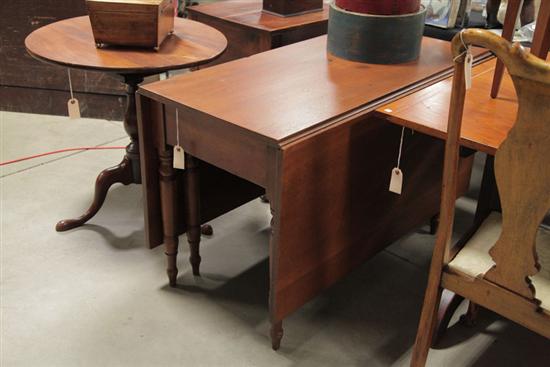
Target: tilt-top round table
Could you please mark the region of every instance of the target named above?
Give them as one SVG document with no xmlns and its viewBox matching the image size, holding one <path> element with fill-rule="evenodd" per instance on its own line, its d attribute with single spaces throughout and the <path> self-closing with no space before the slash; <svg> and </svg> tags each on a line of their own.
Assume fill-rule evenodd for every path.
<svg viewBox="0 0 550 367">
<path fill-rule="evenodd" d="M 109 168 L 100 173 L 96 180 L 95 193 L 92 204 L 84 214 L 75 219 L 62 220 L 56 224 L 56 231 L 66 231 L 82 225 L 94 216 L 101 207 L 111 186 L 117 182 L 125 185 L 141 183 L 135 92 L 145 77 L 176 69 L 194 67 L 216 59 L 227 48 L 227 40 L 222 33 L 211 27 L 198 22 L 176 18 L 174 25 L 174 33 L 166 38 L 159 50 L 138 48 L 112 47 L 96 48 L 89 17 L 83 16 L 64 20 L 47 25 L 31 33 L 25 40 L 27 51 L 35 58 L 46 62 L 72 68 L 105 72 L 123 81 L 126 85 L 127 104 L 124 120 L 124 128 L 130 139 L 124 158 L 119 165 Z"/>
</svg>

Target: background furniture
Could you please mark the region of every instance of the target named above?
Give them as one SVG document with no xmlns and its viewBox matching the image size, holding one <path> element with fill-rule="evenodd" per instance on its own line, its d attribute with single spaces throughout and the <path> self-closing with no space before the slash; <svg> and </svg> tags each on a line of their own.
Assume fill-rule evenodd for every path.
<svg viewBox="0 0 550 367">
<path fill-rule="evenodd" d="M 532 40 L 531 53 L 545 60 L 550 48 L 550 1 L 541 1 L 541 2 L 534 35 Z M 502 36 L 506 40 L 511 41 L 515 32 L 516 22 L 523 0 L 509 0 L 503 29 Z M 504 72 L 504 64 L 498 59 L 495 71 L 493 84 L 491 90 L 491 97 L 496 98 L 499 92 L 501 82 Z"/>
<path fill-rule="evenodd" d="M 550 175 L 546 169 L 546 158 L 550 152 L 550 129 L 547 118 L 550 114 L 550 65 L 530 55 L 520 48 L 487 31 L 471 30 L 463 33 L 463 42 L 457 37 L 453 42 L 453 54 L 457 57 L 465 51 L 463 43 L 483 46 L 494 52 L 507 66 L 516 86 L 519 103 L 517 121 L 496 151 L 494 162 L 495 170 L 494 175 L 500 196 L 502 215 L 496 211 L 501 208 L 487 206 L 478 211 L 473 228 L 455 245 L 451 244 L 456 190 L 461 129 L 466 91 L 464 80 L 464 58 L 457 59 L 449 114 L 448 135 L 445 158 L 444 185 L 441 207 L 441 224 L 434 250 L 427 289 L 411 365 L 420 367 L 425 364 L 442 289 L 446 288 L 525 326 L 550 339 L 550 231 L 538 228 L 550 207 L 550 197 L 548 193 Z"/>
<path fill-rule="evenodd" d="M 273 348 L 279 348 L 282 332 L 282 319 L 335 282 L 363 261 L 408 232 L 427 222 L 437 212 L 442 164 L 440 160 L 415 158 L 442 156 L 443 141 L 420 134 L 407 135 L 402 170 L 408 172 L 403 194 L 398 196 L 388 191 L 389 176 L 397 158 L 401 129 L 369 115 L 377 107 L 450 76 L 452 59 L 447 42 L 425 38 L 422 54 L 418 62 L 396 66 L 379 65 L 366 68 L 361 64 L 326 56 L 326 35 L 197 72 L 141 87 L 138 93 L 144 192 L 147 241 L 151 247 L 165 243 L 170 284 L 175 286 L 177 273 L 176 260 L 178 237 L 187 226 L 194 274 L 198 273 L 200 258 L 198 251 L 199 237 L 198 225 L 208 220 L 201 212 L 213 209 L 199 203 L 203 198 L 215 206 L 212 192 L 221 198 L 236 187 L 207 182 L 212 166 L 266 190 L 273 215 L 270 249 L 270 312 Z M 172 148 L 177 133 L 187 154 L 188 169 L 184 173 L 184 184 L 177 184 L 182 174 L 172 169 Z M 462 183 L 458 193 L 464 192 L 468 185 L 472 156 L 465 156 L 461 161 Z M 475 55 L 489 56 L 484 50 L 476 49 Z M 180 118 L 178 131 L 175 120 L 176 107 Z M 201 189 L 214 186 L 208 196 Z"/>
<path fill-rule="evenodd" d="M 220 58 L 207 66 L 219 64 L 304 40 L 326 34 L 328 18 L 328 6 L 324 6 L 323 10 L 295 16 L 284 17 L 262 12 L 262 0 L 230 0 L 188 7 L 189 18 L 207 24 L 221 31 L 228 38 L 228 49 Z"/>
<path fill-rule="evenodd" d="M 196 66 L 209 61 L 220 55 L 226 47 L 227 41 L 221 33 L 210 27 L 190 20 L 176 19 L 174 34 L 166 39 L 159 50 L 106 47 L 101 49 L 96 48 L 88 16 L 84 16 L 65 20 L 48 25 L 33 32 L 25 39 L 25 46 L 32 56 L 43 61 L 73 68 L 106 72 L 122 81 L 126 86 L 127 101 L 124 126 L 131 140 L 126 149 L 126 154 L 119 165 L 103 171 L 97 178 L 94 199 L 88 211 L 78 218 L 60 221 L 55 228 L 59 231 L 65 231 L 80 226 L 94 216 L 103 204 L 108 190 L 111 185 L 118 182 L 126 185 L 141 182 L 138 135 L 136 118 L 135 93 L 138 85 L 146 76 L 156 74 L 170 70 Z"/>
<path fill-rule="evenodd" d="M 37 61 L 28 54 L 25 48 L 24 41 L 27 35 L 39 28 L 62 19 L 86 15 L 85 0 L 58 0 L 54 1 L 32 0 L 19 0 L 17 1 L 0 1 L 0 41 L 1 45 L 0 60 L 0 110 L 46 114 L 67 115 L 66 103 L 69 90 L 66 70 Z M 72 77 L 74 91 L 80 102 L 82 116 L 115 120 L 122 120 L 126 101 L 124 84 L 119 80 L 107 77 L 101 72 L 80 69 L 73 72 Z"/>
</svg>

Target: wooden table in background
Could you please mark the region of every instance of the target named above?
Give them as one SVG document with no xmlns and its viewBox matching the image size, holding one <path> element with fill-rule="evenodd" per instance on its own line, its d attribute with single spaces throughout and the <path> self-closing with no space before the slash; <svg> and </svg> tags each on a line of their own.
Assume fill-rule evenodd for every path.
<svg viewBox="0 0 550 367">
<path fill-rule="evenodd" d="M 126 149 L 126 153 L 121 163 L 114 167 L 104 170 L 97 178 L 93 202 L 87 212 L 78 218 L 60 221 L 56 227 L 56 231 L 65 231 L 82 225 L 94 216 L 102 206 L 109 188 L 115 183 L 129 184 L 134 183 L 141 183 L 139 144 L 136 116 L 135 93 L 138 85 L 145 77 L 171 70 L 197 66 L 215 59 L 224 51 L 227 45 L 227 40 L 220 32 L 206 25 L 193 21 L 176 18 L 174 34 L 167 38 L 158 51 L 145 49 L 108 47 L 97 49 L 88 16 L 82 16 L 53 23 L 38 29 L 30 34 L 25 41 L 26 48 L 33 57 L 46 62 L 72 68 L 105 72 L 117 78 L 126 85 L 127 106 L 124 121 L 124 127 L 131 140 Z"/>
<path fill-rule="evenodd" d="M 284 17 L 262 12 L 262 0 L 230 0 L 188 7 L 189 18 L 207 24 L 221 31 L 228 39 L 228 48 L 224 55 L 209 66 L 241 58 L 322 35 L 327 34 L 328 18 L 328 7 L 325 5 L 323 10 L 294 16 Z"/>
<path fill-rule="evenodd" d="M 406 134 L 401 169 L 406 173 L 403 195 L 388 192 L 390 173 L 396 163 L 402 128 L 372 115 L 378 107 L 451 76 L 453 64 L 448 42 L 425 38 L 419 62 L 400 65 L 366 65 L 326 56 L 326 35 L 295 44 L 142 87 L 138 91 L 138 123 L 141 136 L 142 170 L 147 241 L 152 248 L 165 242 L 170 283 L 175 286 L 177 273 L 176 262 L 178 237 L 186 228 L 194 274 L 198 273 L 200 260 L 198 249 L 200 238 L 199 227 L 224 198 L 243 186 L 242 192 L 265 188 L 273 215 L 270 248 L 270 292 L 269 301 L 272 344 L 275 349 L 281 344 L 283 319 L 367 259 L 400 237 L 426 223 L 438 212 L 444 147 L 444 141 L 422 134 Z M 172 169 L 172 148 L 176 143 L 177 134 L 186 153 L 186 171 Z M 473 156 L 462 157 L 460 192 L 467 190 Z M 212 181 L 212 169 L 221 170 L 226 177 L 232 177 L 233 184 Z M 483 50 L 473 49 L 476 55 L 489 56 Z M 175 120 L 176 107 L 180 118 L 178 132 Z"/>
<path fill-rule="evenodd" d="M 46 25 L 64 19 L 86 15 L 86 2 L 82 0 L 58 0 L 54 1 L 34 0 L 20 0 L 16 1 L 0 1 L 1 24 L 0 29 L 1 48 L 0 55 L 0 110 L 55 115 L 67 115 L 66 101 L 69 90 L 66 70 L 55 66 L 38 61 L 29 55 L 25 48 L 24 40 L 32 32 Z M 89 117 L 120 121 L 124 115 L 125 97 L 124 84 L 115 79 L 106 77 L 104 73 L 87 70 L 75 70 L 72 74 L 73 90 L 79 100 L 83 117 Z"/>
</svg>

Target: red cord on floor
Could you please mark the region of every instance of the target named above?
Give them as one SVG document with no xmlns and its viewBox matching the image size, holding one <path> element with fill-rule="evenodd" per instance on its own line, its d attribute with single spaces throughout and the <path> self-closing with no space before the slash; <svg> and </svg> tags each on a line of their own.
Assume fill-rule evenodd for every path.
<svg viewBox="0 0 550 367">
<path fill-rule="evenodd" d="M 65 152 L 75 151 L 96 150 L 104 150 L 123 149 L 127 148 L 123 146 L 110 146 L 108 147 L 89 147 L 67 148 L 53 151 L 34 155 L 3 162 L 0 162 L 0 166 L 2 166 L 19 162 L 32 159 L 41 157 L 49 155 L 62 153 Z"/>
</svg>

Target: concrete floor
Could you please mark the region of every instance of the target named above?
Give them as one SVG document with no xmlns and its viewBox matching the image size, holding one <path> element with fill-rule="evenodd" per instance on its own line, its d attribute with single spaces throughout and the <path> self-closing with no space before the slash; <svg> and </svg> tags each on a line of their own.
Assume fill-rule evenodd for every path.
<svg viewBox="0 0 550 367">
<path fill-rule="evenodd" d="M 117 186 L 112 189 L 102 210 L 87 226 L 65 233 L 55 233 L 56 220 L 81 214 L 89 205 L 96 175 L 102 168 L 119 163 L 122 150 L 70 153 L 1 167 L 1 366 L 317 366 L 407 366 L 416 330 L 434 237 L 423 228 L 391 246 L 287 319 L 282 348 L 277 353 L 270 349 L 267 307 L 269 207 L 256 200 L 212 222 L 216 234 L 202 241 L 203 277 L 195 279 L 190 273 L 186 246 L 181 246 L 179 289 L 167 287 L 162 247 L 151 251 L 144 247 L 141 188 L 137 186 Z M 550 366 L 550 341 L 488 312 L 483 312 L 477 326 L 469 328 L 456 323 L 451 327 L 439 347 L 430 352 L 428 366 Z M 123 145 L 127 142 L 121 123 L 86 119 L 74 121 L 61 117 L 0 112 L 1 161 L 40 152 L 74 146 Z M 459 230 L 466 228 L 476 202 L 466 197 L 459 202 Z M 479 161 L 473 179 L 474 195 L 479 177 Z"/>
</svg>

